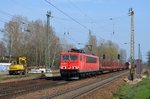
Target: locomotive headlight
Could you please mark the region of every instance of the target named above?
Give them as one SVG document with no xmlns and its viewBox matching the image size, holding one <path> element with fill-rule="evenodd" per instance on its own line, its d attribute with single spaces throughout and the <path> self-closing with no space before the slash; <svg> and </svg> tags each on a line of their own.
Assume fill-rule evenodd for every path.
<svg viewBox="0 0 150 99">
<path fill-rule="evenodd" d="M 66 69 L 66 67 L 64 66 L 60 66 L 60 69 Z"/>
<path fill-rule="evenodd" d="M 72 66 L 72 69 L 79 69 L 78 66 Z"/>
</svg>

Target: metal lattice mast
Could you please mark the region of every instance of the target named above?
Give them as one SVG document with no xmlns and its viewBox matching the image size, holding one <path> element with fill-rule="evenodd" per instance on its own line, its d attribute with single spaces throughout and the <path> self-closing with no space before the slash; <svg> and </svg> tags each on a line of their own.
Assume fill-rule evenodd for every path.
<svg viewBox="0 0 150 99">
<path fill-rule="evenodd" d="M 51 12 L 47 12 L 46 17 L 47 15 L 47 27 L 46 40 L 46 47 L 45 51 L 46 49 L 45 54 L 45 63 L 46 67 L 50 68 L 50 31 L 49 30 L 50 26 L 50 22 Z"/>
<path fill-rule="evenodd" d="M 134 60 L 134 12 L 132 8 L 130 8 L 129 11 L 129 16 L 131 16 L 131 29 L 130 42 L 130 61 L 133 66 Z"/>
<path fill-rule="evenodd" d="M 141 53 L 140 48 L 140 44 L 138 44 L 138 59 L 141 59 Z"/>
</svg>

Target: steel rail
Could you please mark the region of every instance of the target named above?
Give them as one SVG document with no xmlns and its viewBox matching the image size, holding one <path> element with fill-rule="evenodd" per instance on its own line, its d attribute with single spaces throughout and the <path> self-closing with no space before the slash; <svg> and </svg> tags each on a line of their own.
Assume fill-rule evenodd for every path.
<svg viewBox="0 0 150 99">
<path fill-rule="evenodd" d="M 41 81 L 42 82 L 39 82 L 35 84 L 31 84 L 19 86 L 17 87 L 18 86 L 11 87 L 11 86 L 7 89 L 1 90 L 0 93 L 0 99 L 6 98 L 10 98 L 11 97 L 12 99 L 13 96 L 17 96 L 21 94 L 29 93 L 30 92 L 39 90 L 44 89 L 50 88 L 61 85 L 65 84 L 68 82 L 60 83 L 60 81 L 58 82 L 59 81 L 49 82 L 50 81 L 45 82 Z"/>
<path fill-rule="evenodd" d="M 113 75 L 113 77 L 105 79 L 101 80 L 103 79 L 97 79 L 96 81 L 83 85 L 73 88 L 63 91 L 55 93 L 54 94 L 48 95 L 44 97 L 40 97 L 40 99 L 71 99 L 76 98 L 86 93 L 91 92 L 91 91 L 96 89 L 99 88 L 103 87 L 104 85 L 108 84 L 112 81 L 118 78 L 119 77 L 123 76 L 127 74 L 128 74 L 128 72 L 124 72 L 124 73 Z"/>
</svg>

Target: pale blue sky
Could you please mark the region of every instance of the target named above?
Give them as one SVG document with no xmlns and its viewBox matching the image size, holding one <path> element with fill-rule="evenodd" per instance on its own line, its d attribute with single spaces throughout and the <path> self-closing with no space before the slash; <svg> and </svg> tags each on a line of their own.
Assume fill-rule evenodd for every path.
<svg viewBox="0 0 150 99">
<path fill-rule="evenodd" d="M 49 0 L 50 2 L 58 8 L 72 17 L 92 31 L 93 34 L 97 36 L 98 40 L 100 40 L 100 36 L 101 37 L 106 40 L 112 40 L 112 41 L 117 43 L 120 47 L 125 49 L 129 52 L 129 44 L 127 45 L 123 44 L 125 43 L 129 43 L 130 41 L 130 17 L 128 16 L 128 12 L 129 8 L 133 8 L 135 12 L 135 58 L 137 58 L 137 53 L 138 43 L 142 44 L 141 45 L 141 49 L 142 55 L 145 61 L 146 61 L 146 55 L 148 50 L 150 50 L 149 44 L 150 40 L 150 33 L 149 35 L 150 27 L 150 19 L 149 21 L 150 15 L 150 5 L 149 7 L 150 1 L 148 0 Z M 51 20 L 51 24 L 55 30 L 57 35 L 58 35 L 63 38 L 63 36 L 64 32 L 68 32 L 70 33 L 67 37 L 73 39 L 71 40 L 68 39 L 68 42 L 73 43 L 79 48 L 83 47 L 83 45 L 79 45 L 76 43 L 87 43 L 88 34 L 88 30 L 84 28 L 67 17 L 50 5 L 43 0 L 1 0 L 0 7 L 0 28 L 3 28 L 4 22 L 6 22 L 10 20 L 11 16 L 7 15 L 1 12 L 6 12 L 12 15 L 21 15 L 26 17 L 30 20 L 35 20 L 37 19 L 46 20 L 46 15 L 45 15 L 47 11 L 51 11 L 52 13 L 53 18 Z M 113 35 L 112 36 L 113 31 L 114 30 L 115 34 Z M 113 21 L 108 19 L 113 18 Z M 113 28 L 113 24 L 114 24 L 114 28 Z"/>
</svg>

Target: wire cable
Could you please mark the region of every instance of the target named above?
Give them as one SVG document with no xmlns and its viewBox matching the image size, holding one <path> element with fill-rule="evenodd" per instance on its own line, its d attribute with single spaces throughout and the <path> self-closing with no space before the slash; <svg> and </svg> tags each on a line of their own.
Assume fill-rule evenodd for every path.
<svg viewBox="0 0 150 99">
<path fill-rule="evenodd" d="M 0 10 L 0 13 L 10 17 L 14 17 L 14 15 L 10 14 L 11 13 L 5 12 Z M 27 24 L 29 23 L 25 22 L 27 20 L 22 21 L 20 20 L 22 24 Z"/>
<path fill-rule="evenodd" d="M 12 17 L 14 16 L 6 12 L 0 10 L 0 14 L 1 13 L 10 17 Z"/>
<path fill-rule="evenodd" d="M 6 20 L 4 18 L 0 18 L 0 22 L 6 23 L 7 22 L 3 20 Z"/>
<path fill-rule="evenodd" d="M 63 11 L 58 8 L 50 2 L 47 0 L 45 0 L 45 1 L 56 9 L 63 14 L 78 24 L 89 31 L 90 29 L 76 20 L 72 17 Z"/>
<path fill-rule="evenodd" d="M 68 0 L 75 8 L 79 10 L 79 12 L 85 16 L 90 19 L 91 22 L 90 23 L 92 22 L 92 18 L 85 13 L 74 3 L 70 0 Z"/>
<path fill-rule="evenodd" d="M 72 38 L 67 36 L 68 34 L 69 36 L 69 32 L 66 33 L 66 31 L 63 36 L 68 39 L 79 45 L 86 45 L 86 44 L 78 42 L 78 41 Z"/>
</svg>

